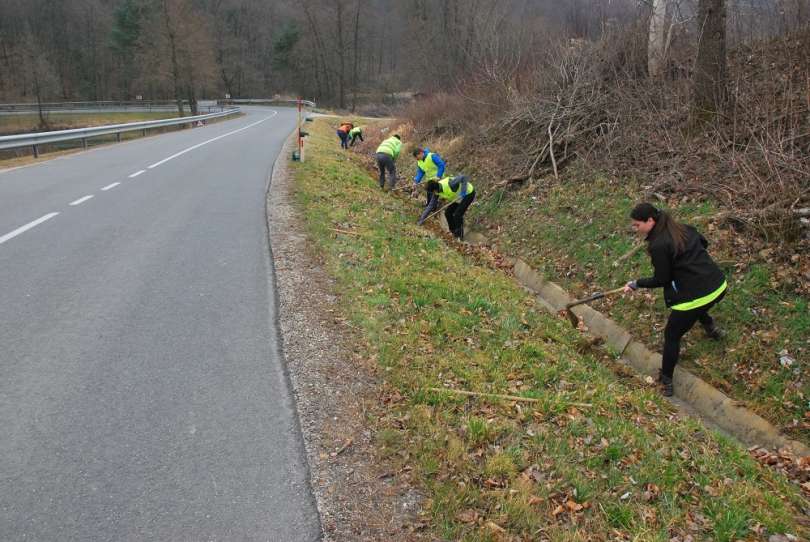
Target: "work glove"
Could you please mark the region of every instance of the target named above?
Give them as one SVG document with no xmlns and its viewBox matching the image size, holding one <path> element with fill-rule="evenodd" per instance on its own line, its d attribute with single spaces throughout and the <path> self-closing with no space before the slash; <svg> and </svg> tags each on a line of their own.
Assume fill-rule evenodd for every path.
<svg viewBox="0 0 810 542">
<path fill-rule="evenodd" d="M 638 288 L 636 279 L 631 281 L 627 282 L 624 288 L 624 293 L 629 293 L 636 290 Z"/>
</svg>

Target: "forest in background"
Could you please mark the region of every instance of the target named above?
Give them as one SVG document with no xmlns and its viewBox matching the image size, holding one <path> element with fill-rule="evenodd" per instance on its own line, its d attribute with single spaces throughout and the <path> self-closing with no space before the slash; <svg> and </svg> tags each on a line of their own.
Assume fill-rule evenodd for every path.
<svg viewBox="0 0 810 542">
<path fill-rule="evenodd" d="M 462 90 L 482 76 L 501 76 L 505 69 L 517 73 L 515 92 L 554 46 L 567 40 L 595 41 L 610 35 L 619 38 L 622 30 L 648 27 L 653 0 L 427 0 L 277 0 L 1 0 L 0 5 L 0 102 L 159 99 L 195 100 L 231 97 L 268 97 L 278 94 L 300 95 L 326 105 L 354 110 L 358 104 L 391 103 L 401 91 L 411 93 Z M 727 0 L 729 40 L 732 44 L 786 33 L 804 24 L 810 15 L 807 0 Z M 666 48 L 695 41 L 697 0 L 655 1 L 667 5 Z M 688 65 L 671 64 L 670 71 L 688 71 Z"/>
<path fill-rule="evenodd" d="M 494 157 L 499 174 L 526 180 L 558 172 L 576 159 L 595 159 L 594 168 L 646 179 L 652 193 L 689 192 L 710 194 L 736 223 L 771 241 L 792 243 L 806 237 L 809 201 L 810 107 L 810 0 L 279 0 L 0 0 L 0 102 L 127 100 L 173 100 L 195 112 L 198 99 L 301 96 L 345 112 L 403 114 L 416 125 L 418 138 L 465 136 L 465 157 L 478 141 L 502 146 Z"/>
</svg>

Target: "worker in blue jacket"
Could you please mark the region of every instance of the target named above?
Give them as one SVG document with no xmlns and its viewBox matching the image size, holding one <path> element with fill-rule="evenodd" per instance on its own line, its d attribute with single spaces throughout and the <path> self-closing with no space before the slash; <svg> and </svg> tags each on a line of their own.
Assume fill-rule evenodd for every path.
<svg viewBox="0 0 810 542">
<path fill-rule="evenodd" d="M 413 180 L 417 184 L 421 183 L 423 179 L 430 180 L 436 180 L 444 178 L 445 168 L 445 163 L 439 154 L 431 151 L 425 147 L 418 147 L 412 152 L 417 161 L 417 172 Z"/>
</svg>

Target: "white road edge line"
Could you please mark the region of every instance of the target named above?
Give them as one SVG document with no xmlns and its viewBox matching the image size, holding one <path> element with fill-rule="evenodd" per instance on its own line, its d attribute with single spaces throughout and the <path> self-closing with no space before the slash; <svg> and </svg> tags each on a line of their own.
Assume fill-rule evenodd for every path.
<svg viewBox="0 0 810 542">
<path fill-rule="evenodd" d="M 101 187 L 101 191 L 106 191 L 111 189 L 121 184 L 119 183 L 121 182 L 115 182 L 113 183 L 102 188 Z"/>
<path fill-rule="evenodd" d="M 75 206 L 79 205 L 88 200 L 93 198 L 95 196 L 91 195 L 87 195 L 68 204 L 71 206 Z"/>
<path fill-rule="evenodd" d="M 272 115 L 244 127 L 221 135 L 190 147 L 153 164 L 148 166 L 148 169 L 152 169 L 161 165 L 175 158 L 209 143 L 248 129 L 274 117 L 277 113 L 275 110 Z"/>
<path fill-rule="evenodd" d="M 146 171 L 144 170 L 140 170 L 136 172 L 130 175 L 129 174 L 129 178 L 134 178 L 144 173 Z"/>
<path fill-rule="evenodd" d="M 23 233 L 28 230 L 33 228 L 42 223 L 58 215 L 60 212 L 54 212 L 48 214 L 21 227 L 0 237 L 0 245 L 11 239 Z"/>
</svg>

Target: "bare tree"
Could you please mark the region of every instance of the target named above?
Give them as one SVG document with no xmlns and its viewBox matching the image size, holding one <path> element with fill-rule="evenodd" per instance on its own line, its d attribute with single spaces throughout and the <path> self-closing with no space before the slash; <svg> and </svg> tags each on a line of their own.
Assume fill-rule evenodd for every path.
<svg viewBox="0 0 810 542">
<path fill-rule="evenodd" d="M 727 101 L 726 74 L 726 13 L 725 0 L 700 0 L 698 9 L 699 41 L 694 73 L 691 119 L 693 124 L 702 124 L 714 118 L 716 114 L 722 111 Z"/>
<path fill-rule="evenodd" d="M 359 39 L 360 17 L 362 1 L 361 0 L 357 0 L 356 5 L 354 25 L 353 54 L 352 87 L 352 100 L 351 111 L 355 113 L 357 101 L 357 97 L 358 79 L 359 75 L 358 71 L 359 55 Z"/>
<path fill-rule="evenodd" d="M 25 76 L 31 93 L 36 100 L 38 112 L 40 128 L 45 129 L 48 125 L 44 112 L 42 104 L 48 100 L 58 87 L 58 81 L 53 67 L 42 52 L 41 48 L 30 31 L 24 34 L 23 46 L 25 65 Z"/>
<path fill-rule="evenodd" d="M 344 45 L 344 32 L 343 17 L 344 7 L 343 0 L 334 0 L 336 12 L 336 32 L 337 52 L 339 60 L 339 70 L 337 75 L 338 79 L 338 102 L 341 109 L 345 108 L 345 77 L 346 49 Z"/>
<path fill-rule="evenodd" d="M 142 61 L 145 81 L 161 86 L 168 84 L 180 114 L 184 115 L 184 101 L 188 102 L 192 114 L 197 113 L 197 98 L 215 79 L 216 62 L 214 56 L 214 46 L 208 21 L 196 10 L 190 0 L 157 0 L 149 26 L 150 32 L 145 33 L 143 49 L 148 50 L 147 57 Z"/>
<path fill-rule="evenodd" d="M 648 59 L 648 72 L 651 77 L 656 78 L 660 77 L 664 70 L 664 66 L 666 51 L 665 27 L 667 11 L 667 0 L 652 0 L 652 7 L 649 24 Z"/>
</svg>

